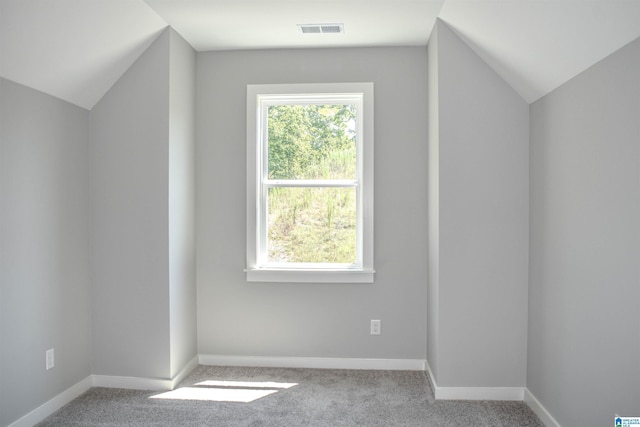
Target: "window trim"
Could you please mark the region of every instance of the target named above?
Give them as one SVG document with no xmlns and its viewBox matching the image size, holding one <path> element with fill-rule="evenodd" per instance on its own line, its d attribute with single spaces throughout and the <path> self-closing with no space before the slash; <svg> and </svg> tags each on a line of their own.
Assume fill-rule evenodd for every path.
<svg viewBox="0 0 640 427">
<path fill-rule="evenodd" d="M 373 257 L 373 194 L 373 83 L 322 83 L 318 84 L 291 84 L 247 85 L 247 226 L 246 245 L 247 253 L 246 276 L 248 282 L 289 282 L 370 283 L 374 280 Z M 349 265 L 345 267 L 329 264 L 319 269 L 317 265 L 297 266 L 260 267 L 258 263 L 261 240 L 259 236 L 262 218 L 259 209 L 262 203 L 259 199 L 263 193 L 261 189 L 262 181 L 259 173 L 263 159 L 261 134 L 266 131 L 262 127 L 260 96 L 278 99 L 277 95 L 283 95 L 292 100 L 291 104 L 301 104 L 311 97 L 317 95 L 344 100 L 346 95 L 362 95 L 362 122 L 359 129 L 362 137 L 361 148 L 362 152 L 358 155 L 358 167 L 361 168 L 360 186 L 361 226 L 357 238 L 357 243 L 362 249 L 358 265 Z"/>
</svg>

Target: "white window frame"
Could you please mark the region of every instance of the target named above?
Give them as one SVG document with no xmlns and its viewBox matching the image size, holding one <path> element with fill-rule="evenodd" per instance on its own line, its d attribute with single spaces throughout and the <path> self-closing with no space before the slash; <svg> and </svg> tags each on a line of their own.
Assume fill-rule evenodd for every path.
<svg viewBox="0 0 640 427">
<path fill-rule="evenodd" d="M 373 248 L 374 221 L 373 216 L 373 83 L 322 83 L 316 84 L 247 85 L 247 257 L 246 276 L 248 282 L 370 283 L 374 281 Z M 353 180 L 320 184 L 316 186 L 356 187 L 357 209 L 357 260 L 355 264 L 304 264 L 300 263 L 278 264 L 266 262 L 266 189 L 280 183 L 266 178 L 266 112 L 268 105 L 294 105 L 324 103 L 351 103 L 359 99 L 357 127 L 357 178 Z M 313 182 L 299 182 L 305 186 L 314 186 Z"/>
</svg>

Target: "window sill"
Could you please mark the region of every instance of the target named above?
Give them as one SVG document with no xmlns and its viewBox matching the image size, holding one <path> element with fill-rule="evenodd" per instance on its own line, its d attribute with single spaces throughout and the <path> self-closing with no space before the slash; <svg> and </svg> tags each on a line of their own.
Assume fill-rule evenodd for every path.
<svg viewBox="0 0 640 427">
<path fill-rule="evenodd" d="M 245 269 L 247 282 L 274 282 L 317 283 L 373 283 L 375 270 L 337 270 L 315 269 L 296 270 L 290 269 L 268 269 Z"/>
</svg>

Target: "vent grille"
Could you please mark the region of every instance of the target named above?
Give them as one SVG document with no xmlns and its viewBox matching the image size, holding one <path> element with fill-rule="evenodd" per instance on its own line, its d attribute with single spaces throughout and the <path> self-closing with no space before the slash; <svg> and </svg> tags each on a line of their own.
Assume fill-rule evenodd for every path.
<svg viewBox="0 0 640 427">
<path fill-rule="evenodd" d="M 300 24 L 298 26 L 303 34 L 339 34 L 344 32 L 344 24 Z"/>
<path fill-rule="evenodd" d="M 338 24 L 339 25 L 322 25 L 321 28 L 322 33 L 341 33 L 342 31 L 342 26 Z"/>
<path fill-rule="evenodd" d="M 300 28 L 303 34 L 314 34 L 321 33 L 321 26 L 315 25 L 301 25 Z"/>
</svg>

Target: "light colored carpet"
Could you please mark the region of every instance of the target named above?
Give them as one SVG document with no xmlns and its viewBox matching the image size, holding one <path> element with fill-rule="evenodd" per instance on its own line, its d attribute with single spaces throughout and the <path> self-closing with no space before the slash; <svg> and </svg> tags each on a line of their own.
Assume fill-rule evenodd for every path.
<svg viewBox="0 0 640 427">
<path fill-rule="evenodd" d="M 325 370 L 311 369 L 249 368 L 198 366 L 173 393 L 164 395 L 160 392 L 99 388 L 93 388 L 46 419 L 38 426 L 245 426 L 249 427 L 294 426 L 334 427 L 345 426 L 424 427 L 468 426 L 481 427 L 545 427 L 523 402 L 471 401 L 435 401 L 431 387 L 424 372 L 410 371 Z"/>
</svg>

